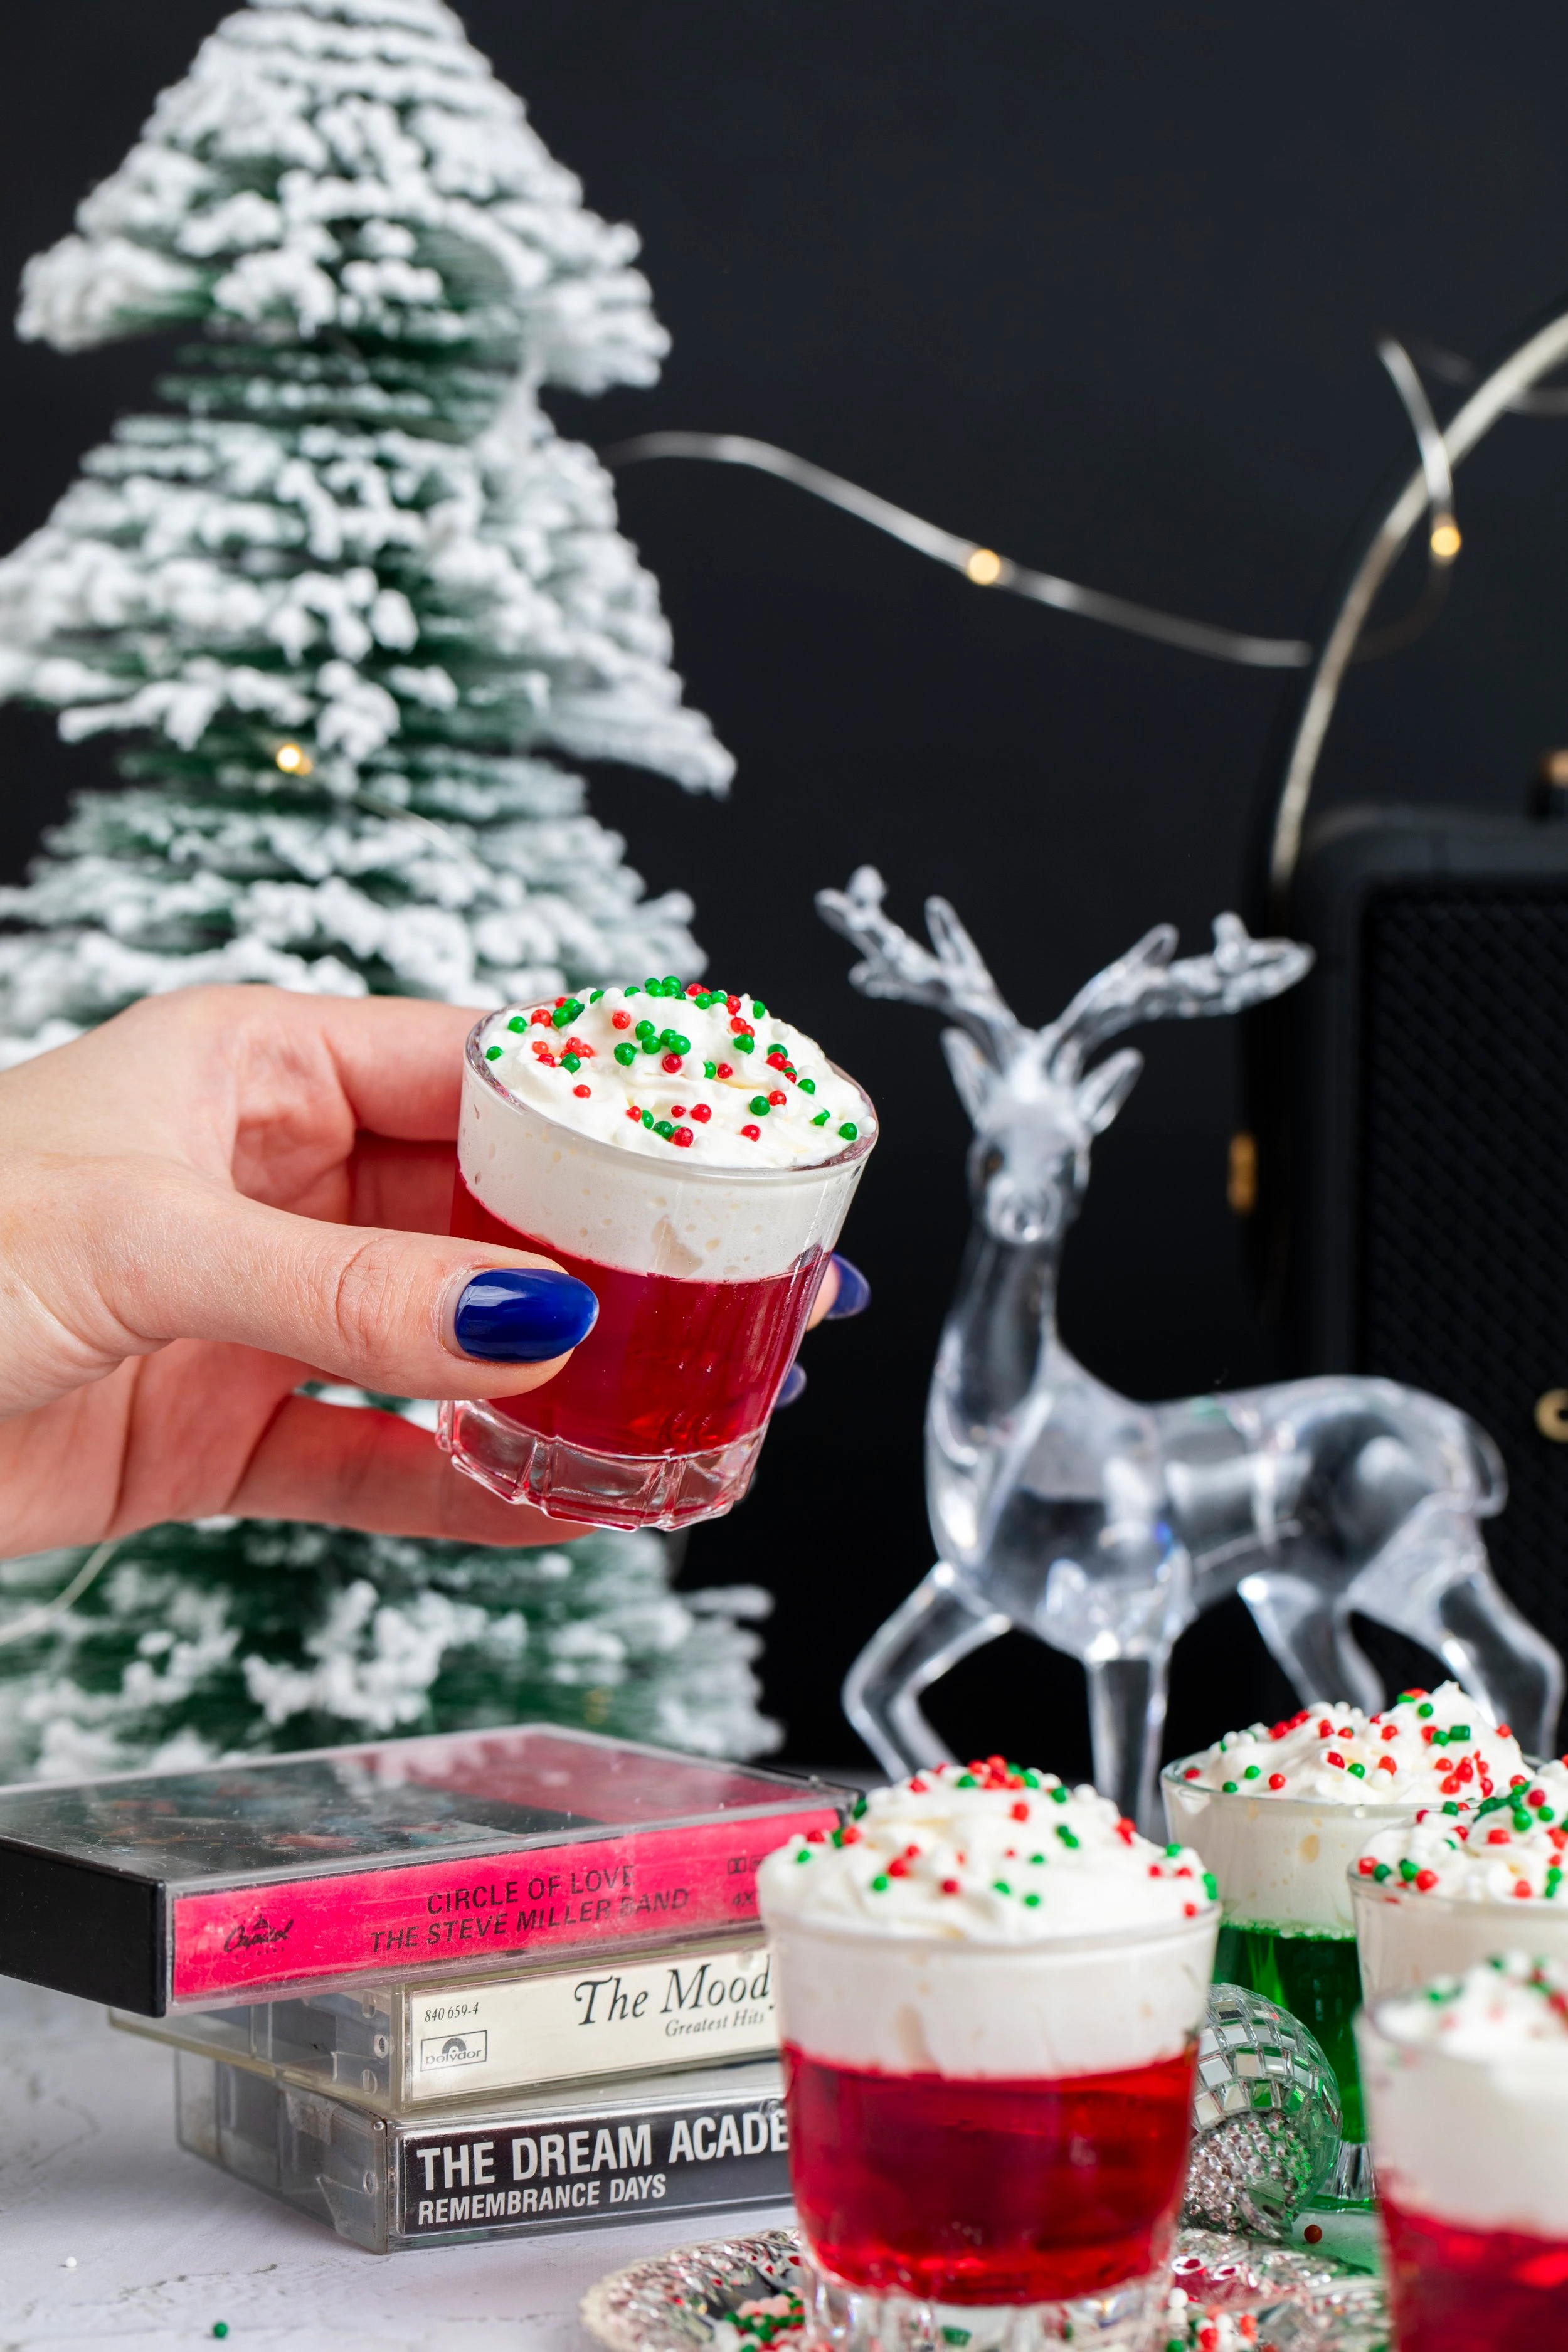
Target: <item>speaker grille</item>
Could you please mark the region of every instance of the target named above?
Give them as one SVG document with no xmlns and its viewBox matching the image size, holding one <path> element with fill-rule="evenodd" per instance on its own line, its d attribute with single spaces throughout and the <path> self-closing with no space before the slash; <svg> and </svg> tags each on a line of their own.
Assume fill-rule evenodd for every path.
<svg viewBox="0 0 1568 2352">
<path fill-rule="evenodd" d="M 1560 888 L 1401 886 L 1378 891 L 1367 901 L 1363 939 L 1359 1367 L 1423 1387 L 1470 1412 L 1499 1443 L 1509 1468 L 1510 1502 L 1485 1535 L 1500 1579 L 1517 1602 L 1560 1646 L 1568 1649 L 1568 1445 L 1541 1435 L 1534 1413 L 1545 1392 L 1568 1389 L 1568 895 Z"/>
</svg>

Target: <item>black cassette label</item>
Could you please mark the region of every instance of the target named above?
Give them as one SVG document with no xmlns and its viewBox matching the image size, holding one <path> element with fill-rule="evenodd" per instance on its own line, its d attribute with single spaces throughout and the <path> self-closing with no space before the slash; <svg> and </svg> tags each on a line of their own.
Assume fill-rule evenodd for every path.
<svg viewBox="0 0 1568 2352">
<path fill-rule="evenodd" d="M 788 2195 L 786 2114 L 776 2095 L 728 2105 L 710 2098 L 659 2109 L 568 2113 L 541 2121 L 417 2132 L 403 2140 L 399 2162 L 400 2233 L 413 2239 L 618 2221 L 647 2211 L 787 2200 Z"/>
</svg>

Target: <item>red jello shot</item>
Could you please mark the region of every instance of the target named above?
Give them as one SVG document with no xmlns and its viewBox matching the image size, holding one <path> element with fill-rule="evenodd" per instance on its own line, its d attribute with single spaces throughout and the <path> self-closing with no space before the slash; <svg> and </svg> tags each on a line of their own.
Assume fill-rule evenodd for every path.
<svg viewBox="0 0 1568 2352">
<path fill-rule="evenodd" d="M 744 1493 L 832 1250 L 877 1134 L 876 1115 L 863 1091 L 759 1001 L 668 979 L 491 1014 L 467 1041 L 452 1233 L 546 1255 L 590 1287 L 599 1302 L 598 1320 L 563 1371 L 546 1386 L 516 1398 L 445 1404 L 439 1435 L 458 1467 L 502 1496 L 568 1519 L 617 1528 L 677 1528 L 727 1512 Z"/>
<path fill-rule="evenodd" d="M 1101 2347 L 1143 2347 L 1165 2304 L 1169 2252 L 1184 2178 L 1195 2051 L 1213 1963 L 1219 1909 L 1195 1853 L 1150 1844 L 1096 1792 L 994 1759 L 967 1767 L 940 1766 L 870 1796 L 840 1833 L 798 1841 L 765 1860 L 758 1877 L 784 2042 L 793 2190 L 812 2269 L 811 2336 L 845 2352 L 915 2340 L 934 2319 L 951 2343 L 1092 2341 Z"/>
<path fill-rule="evenodd" d="M 1568 2352 L 1568 1970 L 1512 1952 L 1471 1967 L 1460 1977 L 1439 1978 L 1421 1991 L 1388 1998 L 1363 2015 L 1357 2028 L 1385 2242 L 1388 2284 L 1397 2352 Z"/>
</svg>

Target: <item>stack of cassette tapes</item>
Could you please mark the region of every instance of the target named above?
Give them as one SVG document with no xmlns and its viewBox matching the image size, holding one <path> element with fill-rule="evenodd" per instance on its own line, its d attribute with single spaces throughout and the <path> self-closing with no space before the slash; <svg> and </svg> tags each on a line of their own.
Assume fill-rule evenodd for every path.
<svg viewBox="0 0 1568 2352">
<path fill-rule="evenodd" d="M 833 1829 L 854 1793 L 778 1771 L 699 1759 L 554 1727 L 522 1726 L 144 1775 L 0 1790 L 0 1970 L 109 2002 L 115 2024 L 174 2047 L 178 2137 L 184 2146 L 376 2252 L 787 2200 L 786 2140 L 767 1952 L 756 1920 L 756 1864 L 795 1832 Z"/>
</svg>

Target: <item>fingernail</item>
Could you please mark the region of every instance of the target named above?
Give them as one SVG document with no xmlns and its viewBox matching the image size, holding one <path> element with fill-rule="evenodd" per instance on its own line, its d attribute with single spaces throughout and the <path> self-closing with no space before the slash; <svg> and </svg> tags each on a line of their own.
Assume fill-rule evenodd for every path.
<svg viewBox="0 0 1568 2352">
<path fill-rule="evenodd" d="M 775 1402 L 775 1409 L 782 1409 L 794 1403 L 805 1391 L 807 1383 L 805 1371 L 796 1363 L 792 1365 L 785 1376 Z"/>
<path fill-rule="evenodd" d="M 454 1311 L 453 1328 L 458 1350 L 471 1359 L 506 1362 L 539 1362 L 562 1355 L 580 1343 L 592 1328 L 598 1314 L 598 1302 L 591 1288 L 562 1271 L 546 1268 L 496 1267 L 472 1277 L 461 1292 Z"/>
<path fill-rule="evenodd" d="M 857 1266 L 841 1255 L 835 1253 L 832 1259 L 838 1279 L 835 1299 L 825 1318 L 829 1320 L 847 1319 L 862 1313 L 870 1303 L 872 1294 L 868 1281 Z"/>
</svg>

